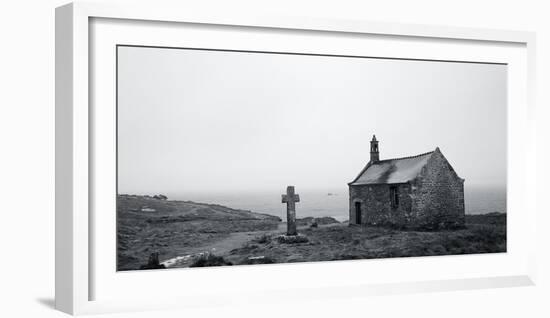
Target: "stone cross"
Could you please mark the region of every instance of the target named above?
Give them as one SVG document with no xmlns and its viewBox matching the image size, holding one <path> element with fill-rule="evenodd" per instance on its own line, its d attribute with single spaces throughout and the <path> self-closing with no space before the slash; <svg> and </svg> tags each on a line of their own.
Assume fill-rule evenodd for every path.
<svg viewBox="0 0 550 318">
<path fill-rule="evenodd" d="M 282 196 L 282 203 L 287 203 L 287 235 L 292 236 L 297 235 L 296 226 L 296 214 L 295 203 L 300 201 L 299 195 L 295 194 L 294 186 L 287 186 L 286 196 L 284 193 Z"/>
</svg>

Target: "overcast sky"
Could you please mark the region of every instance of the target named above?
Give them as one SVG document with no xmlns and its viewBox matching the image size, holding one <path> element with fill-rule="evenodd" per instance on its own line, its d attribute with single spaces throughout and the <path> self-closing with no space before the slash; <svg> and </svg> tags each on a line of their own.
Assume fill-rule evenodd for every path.
<svg viewBox="0 0 550 318">
<path fill-rule="evenodd" d="M 369 141 L 374 133 L 380 142 L 380 159 L 414 155 L 433 150 L 438 146 L 461 177 L 466 179 L 465 185 L 506 185 L 506 66 L 481 64 L 286 55 L 258 53 L 198 51 L 174 49 L 119 47 L 118 62 L 118 171 L 119 193 L 162 193 L 173 194 L 193 192 L 280 191 L 290 184 L 302 189 L 345 189 L 369 160 Z"/>
</svg>

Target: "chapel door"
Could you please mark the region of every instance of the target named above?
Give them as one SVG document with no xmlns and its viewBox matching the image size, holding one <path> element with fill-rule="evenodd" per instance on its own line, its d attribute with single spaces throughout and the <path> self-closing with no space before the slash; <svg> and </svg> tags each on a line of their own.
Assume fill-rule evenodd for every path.
<svg viewBox="0 0 550 318">
<path fill-rule="evenodd" d="M 355 212 L 356 224 L 361 224 L 361 203 L 359 202 L 355 202 Z"/>
</svg>

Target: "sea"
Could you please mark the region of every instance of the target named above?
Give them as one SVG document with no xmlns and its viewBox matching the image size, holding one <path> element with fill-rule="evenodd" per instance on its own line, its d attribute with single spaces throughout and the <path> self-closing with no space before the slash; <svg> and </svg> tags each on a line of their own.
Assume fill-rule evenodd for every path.
<svg viewBox="0 0 550 318">
<path fill-rule="evenodd" d="M 259 191 L 227 193 L 211 193 L 177 194 L 169 195 L 169 199 L 191 201 L 212 204 L 218 204 L 232 208 L 245 210 L 277 216 L 284 220 L 286 219 L 286 204 L 281 203 L 281 195 L 285 189 L 279 193 L 272 191 Z M 331 190 L 312 190 L 296 191 L 300 196 L 300 202 L 296 204 L 297 218 L 308 217 L 333 217 L 341 222 L 349 219 L 349 201 L 348 188 Z M 494 212 L 506 213 L 506 188 L 493 186 L 473 186 L 465 188 L 465 206 L 466 214 L 484 214 Z"/>
</svg>

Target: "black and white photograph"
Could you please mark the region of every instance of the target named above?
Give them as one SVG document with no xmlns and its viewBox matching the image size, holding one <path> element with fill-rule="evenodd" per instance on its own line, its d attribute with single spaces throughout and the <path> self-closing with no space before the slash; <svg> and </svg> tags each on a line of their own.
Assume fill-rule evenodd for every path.
<svg viewBox="0 0 550 318">
<path fill-rule="evenodd" d="M 503 63 L 386 58 L 373 56 L 354 56 L 191 48 L 118 45 L 116 49 L 117 201 L 117 271 L 377 259 L 403 257 L 448 257 L 466 254 L 503 253 L 507 250 L 507 65 Z"/>
</svg>

